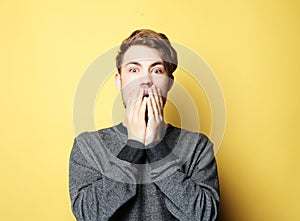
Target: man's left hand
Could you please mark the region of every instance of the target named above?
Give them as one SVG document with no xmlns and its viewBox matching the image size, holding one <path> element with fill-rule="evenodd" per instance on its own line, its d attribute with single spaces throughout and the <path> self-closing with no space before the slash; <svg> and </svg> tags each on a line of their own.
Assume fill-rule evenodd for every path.
<svg viewBox="0 0 300 221">
<path fill-rule="evenodd" d="M 163 110 L 164 106 L 163 101 L 161 94 L 160 89 L 156 87 L 154 85 L 148 89 L 149 96 L 147 100 L 148 116 L 148 121 L 146 130 L 145 141 L 145 147 L 149 144 L 154 142 L 159 141 L 164 137 L 166 131 L 166 127 L 167 127 L 164 121 L 163 114 Z"/>
</svg>

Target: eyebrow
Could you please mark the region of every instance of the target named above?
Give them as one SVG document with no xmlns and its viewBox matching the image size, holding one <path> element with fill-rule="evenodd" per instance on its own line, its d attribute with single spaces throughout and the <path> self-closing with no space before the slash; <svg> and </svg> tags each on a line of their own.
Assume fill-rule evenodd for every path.
<svg viewBox="0 0 300 221">
<path fill-rule="evenodd" d="M 129 66 L 127 65 L 133 64 L 138 66 L 142 66 L 140 63 L 132 61 L 133 62 L 129 62 L 124 65 L 125 66 Z"/>
<path fill-rule="evenodd" d="M 157 65 L 163 65 L 164 67 L 164 63 L 160 61 L 158 61 L 153 63 L 150 65 L 150 69 L 151 68 Z M 133 62 L 129 62 L 124 65 L 125 66 L 127 66 L 131 64 L 139 66 L 143 66 L 138 62 L 132 61 Z"/>
<path fill-rule="evenodd" d="M 163 62 L 159 61 L 160 62 L 155 62 L 149 66 L 151 67 L 149 68 L 156 66 L 157 65 L 161 65 L 165 66 L 165 64 Z"/>
</svg>

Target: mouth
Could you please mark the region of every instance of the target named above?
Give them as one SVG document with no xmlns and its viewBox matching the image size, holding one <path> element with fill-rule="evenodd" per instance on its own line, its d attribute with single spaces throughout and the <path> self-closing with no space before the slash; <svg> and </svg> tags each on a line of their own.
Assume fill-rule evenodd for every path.
<svg viewBox="0 0 300 221">
<path fill-rule="evenodd" d="M 143 97 L 144 98 L 145 97 L 149 97 L 148 90 L 144 90 Z"/>
</svg>

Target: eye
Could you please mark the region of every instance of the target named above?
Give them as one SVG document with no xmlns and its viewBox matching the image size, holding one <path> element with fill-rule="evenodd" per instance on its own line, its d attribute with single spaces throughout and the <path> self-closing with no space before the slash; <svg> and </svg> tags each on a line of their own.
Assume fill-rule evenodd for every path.
<svg viewBox="0 0 300 221">
<path fill-rule="evenodd" d="M 164 73 L 164 70 L 160 68 L 154 68 L 150 71 L 155 74 L 160 74 Z"/>
<path fill-rule="evenodd" d="M 138 71 L 139 70 L 135 67 L 131 67 L 127 70 L 132 73 L 137 73 Z"/>
</svg>

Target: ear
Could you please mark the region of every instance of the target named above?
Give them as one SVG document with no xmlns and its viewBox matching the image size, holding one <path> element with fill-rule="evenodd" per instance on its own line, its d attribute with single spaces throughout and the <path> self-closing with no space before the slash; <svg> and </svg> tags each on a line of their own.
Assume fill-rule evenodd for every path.
<svg viewBox="0 0 300 221">
<path fill-rule="evenodd" d="M 174 77 L 170 78 L 169 77 L 168 87 L 168 91 L 171 89 L 174 83 Z"/>
<path fill-rule="evenodd" d="M 116 73 L 115 75 L 115 79 L 116 87 L 119 89 L 117 90 L 121 90 L 122 86 L 121 81 L 121 77 L 119 73 Z"/>
</svg>

